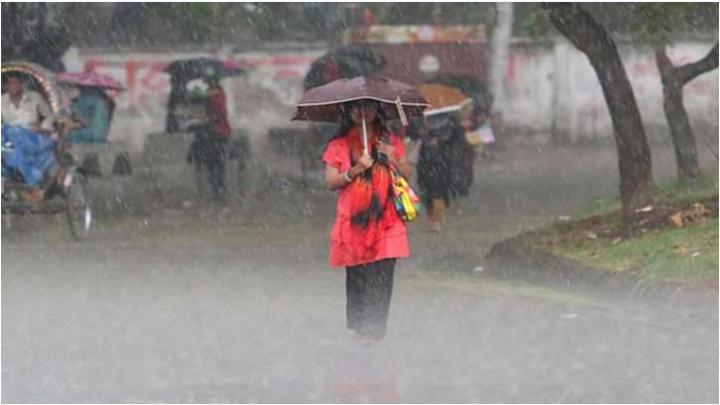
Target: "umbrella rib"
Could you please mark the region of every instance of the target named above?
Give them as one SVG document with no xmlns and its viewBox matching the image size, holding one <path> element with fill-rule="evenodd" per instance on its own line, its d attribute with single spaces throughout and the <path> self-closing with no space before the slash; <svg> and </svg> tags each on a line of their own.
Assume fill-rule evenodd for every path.
<svg viewBox="0 0 720 405">
<path fill-rule="evenodd" d="M 307 103 L 298 103 L 296 107 L 308 107 L 315 106 L 330 105 L 339 104 L 347 102 L 365 99 L 369 99 L 386 103 L 394 105 L 395 101 L 380 98 L 376 97 L 364 96 L 359 96 L 361 97 L 356 97 L 325 102 Z M 425 103 L 417 103 L 400 101 L 404 106 L 428 106 L 431 104 Z"/>
<path fill-rule="evenodd" d="M 461 110 L 463 107 L 471 103 L 472 101 L 471 99 L 467 99 L 462 102 L 458 104 L 433 109 L 429 109 L 424 112 L 424 115 L 427 116 L 450 112 Z"/>
</svg>

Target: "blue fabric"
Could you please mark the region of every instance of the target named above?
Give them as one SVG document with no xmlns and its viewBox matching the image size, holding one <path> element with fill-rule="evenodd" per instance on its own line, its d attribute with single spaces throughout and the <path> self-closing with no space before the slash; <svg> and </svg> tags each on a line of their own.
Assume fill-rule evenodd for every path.
<svg viewBox="0 0 720 405">
<path fill-rule="evenodd" d="M 12 150 L 2 152 L 2 177 L 8 177 L 14 171 L 19 172 L 28 186 L 35 187 L 44 179 L 46 173 L 56 162 L 54 153 L 56 142 L 47 136 L 32 131 L 22 126 L 3 124 L 2 128 L 1 137 L 3 149 L 10 145 Z"/>
<path fill-rule="evenodd" d="M 84 123 L 83 127 L 67 133 L 64 138 L 75 143 L 99 143 L 106 142 L 110 128 L 110 113 L 107 101 L 100 96 L 89 92 L 84 92 L 73 102 L 72 109 L 74 115 Z"/>
</svg>

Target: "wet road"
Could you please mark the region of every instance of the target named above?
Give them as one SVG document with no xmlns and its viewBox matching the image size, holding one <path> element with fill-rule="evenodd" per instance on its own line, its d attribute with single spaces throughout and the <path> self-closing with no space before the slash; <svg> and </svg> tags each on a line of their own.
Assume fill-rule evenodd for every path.
<svg viewBox="0 0 720 405">
<path fill-rule="evenodd" d="M 478 179 L 478 192 L 451 218 L 445 235 L 427 234 L 422 223 L 411 225 L 413 257 L 399 263 L 387 337 L 382 343 L 359 343 L 344 328 L 344 274 L 326 268 L 328 218 L 323 198 L 304 215 L 263 215 L 254 207 L 224 210 L 217 207 L 163 211 L 143 218 L 131 217 L 100 221 L 94 240 L 79 244 L 66 241 L 64 224 L 52 220 L 32 222 L 29 229 L 2 237 L 2 397 L 4 402 L 431 402 L 718 402 L 718 305 L 690 310 L 579 294 L 568 291 L 492 280 L 473 270 L 493 241 L 553 218 L 576 204 L 585 191 L 561 175 L 547 181 L 545 193 L 518 169 L 498 169 L 494 179 L 503 179 L 506 198 L 482 196 L 480 192 L 502 187 L 489 177 Z M 567 198 L 538 200 L 549 190 L 567 191 Z M 596 189 L 613 188 L 611 182 L 594 184 Z"/>
</svg>

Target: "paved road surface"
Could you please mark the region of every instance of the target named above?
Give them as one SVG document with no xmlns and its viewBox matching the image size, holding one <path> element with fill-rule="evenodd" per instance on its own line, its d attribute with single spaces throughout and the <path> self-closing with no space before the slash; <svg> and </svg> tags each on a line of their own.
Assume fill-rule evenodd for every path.
<svg viewBox="0 0 720 405">
<path fill-rule="evenodd" d="M 23 220 L 27 229 L 4 229 L 2 247 L 2 396 L 3 402 L 444 402 L 718 402 L 718 306 L 692 308 L 649 306 L 640 302 L 487 279 L 473 271 L 493 241 L 550 220 L 597 195 L 615 190 L 613 159 L 600 153 L 601 165 L 588 168 L 582 158 L 598 161 L 597 156 L 580 156 L 579 164 L 568 172 L 536 171 L 530 159 L 517 164 L 483 163 L 473 194 L 451 218 L 445 235 L 429 235 L 421 222 L 411 226 L 413 257 L 399 264 L 387 338 L 378 344 L 359 343 L 344 328 L 344 275 L 326 268 L 327 234 L 330 224 L 328 193 L 312 198 L 302 192 L 285 196 L 312 202 L 273 205 L 278 193 L 239 208 L 206 207 L 160 211 L 144 217 L 104 218 L 90 242 L 70 243 L 62 222 L 49 219 Z"/>
</svg>

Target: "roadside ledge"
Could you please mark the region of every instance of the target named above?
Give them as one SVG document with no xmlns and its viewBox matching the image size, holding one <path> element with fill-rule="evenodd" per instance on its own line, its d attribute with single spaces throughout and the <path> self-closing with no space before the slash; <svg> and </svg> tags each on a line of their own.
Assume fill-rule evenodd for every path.
<svg viewBox="0 0 720 405">
<path fill-rule="evenodd" d="M 646 301 L 655 301 L 670 304 L 677 303 L 692 304 L 711 304 L 717 307 L 718 297 L 718 289 L 702 288 L 664 282 L 651 282 L 644 280 L 636 273 L 630 271 L 614 272 L 600 270 L 574 260 L 558 256 L 532 246 L 526 242 L 527 234 L 523 234 L 507 240 L 494 244 L 486 257 L 486 275 L 497 278 L 518 280 L 530 283 L 572 289 L 595 295 L 609 295 Z"/>
</svg>

